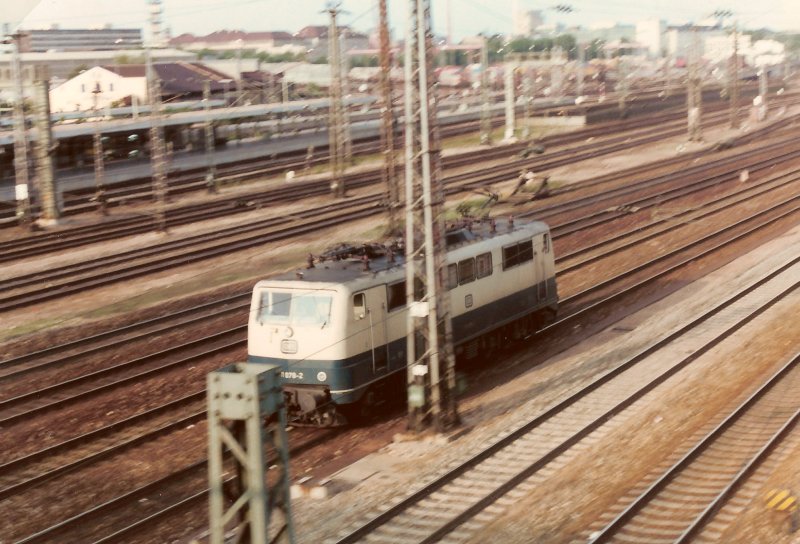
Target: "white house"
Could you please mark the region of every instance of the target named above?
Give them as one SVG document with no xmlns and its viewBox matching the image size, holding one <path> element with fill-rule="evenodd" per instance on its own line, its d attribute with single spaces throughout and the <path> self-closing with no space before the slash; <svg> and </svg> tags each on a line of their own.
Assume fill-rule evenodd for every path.
<svg viewBox="0 0 800 544">
<path fill-rule="evenodd" d="M 103 109 L 130 97 L 135 97 L 141 103 L 146 102 L 146 79 L 143 74 L 139 77 L 128 77 L 102 66 L 96 66 L 81 73 L 51 90 L 50 95 L 51 112 L 60 112 L 83 111 L 95 109 Z"/>
<path fill-rule="evenodd" d="M 147 97 L 146 70 L 144 64 L 125 64 L 110 66 L 96 66 L 81 73 L 50 91 L 51 112 L 83 111 L 104 108 L 120 101 L 144 103 Z M 212 93 L 221 93 L 233 81 L 229 76 L 200 63 L 176 62 L 154 64 L 153 69 L 159 81 L 162 99 L 198 99 L 202 97 L 204 85 L 209 81 Z"/>
</svg>

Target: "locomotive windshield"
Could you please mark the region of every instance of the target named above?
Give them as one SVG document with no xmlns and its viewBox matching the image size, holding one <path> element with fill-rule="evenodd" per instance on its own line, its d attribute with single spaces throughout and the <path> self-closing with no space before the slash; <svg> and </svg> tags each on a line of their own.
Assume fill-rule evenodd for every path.
<svg viewBox="0 0 800 544">
<path fill-rule="evenodd" d="M 305 325 L 315 325 L 324 326 L 330 322 L 332 296 L 320 291 L 301 291 L 266 289 L 261 291 L 260 300 L 260 306 L 258 312 L 258 321 L 263 324 L 267 323 Z"/>
</svg>

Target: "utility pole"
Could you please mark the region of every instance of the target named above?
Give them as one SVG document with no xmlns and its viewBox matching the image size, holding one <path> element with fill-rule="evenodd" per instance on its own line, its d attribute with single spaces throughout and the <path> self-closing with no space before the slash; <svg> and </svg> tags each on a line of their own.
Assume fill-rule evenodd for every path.
<svg viewBox="0 0 800 544">
<path fill-rule="evenodd" d="M 576 71 L 576 92 L 578 98 L 584 95 L 584 82 L 585 76 L 584 69 L 586 50 L 586 44 L 577 44 L 578 52 L 578 57 Z"/>
<path fill-rule="evenodd" d="M 35 100 L 37 132 L 38 136 L 35 148 L 37 184 L 41 200 L 41 214 L 40 221 L 51 225 L 57 223 L 61 215 L 55 185 L 52 155 L 57 145 L 53 143 L 52 131 L 50 114 L 49 87 L 48 79 L 46 73 L 40 73 L 35 85 L 36 95 Z"/>
<path fill-rule="evenodd" d="M 237 72 L 236 85 L 236 99 L 234 100 L 234 104 L 243 105 L 243 89 L 242 66 L 242 54 L 243 40 L 237 38 L 236 65 Z"/>
<path fill-rule="evenodd" d="M 671 55 L 667 55 L 665 61 L 664 67 L 665 75 L 665 97 L 671 97 L 672 76 L 671 67 L 672 63 L 672 59 Z"/>
<path fill-rule="evenodd" d="M 733 28 L 733 54 L 730 63 L 730 89 L 729 93 L 730 107 L 729 113 L 730 127 L 734 129 L 739 128 L 739 121 L 738 108 L 739 100 L 738 51 L 738 32 L 737 23 L 735 22 Z"/>
<path fill-rule="evenodd" d="M 205 118 L 205 124 L 204 128 L 205 136 L 205 152 L 207 168 L 206 181 L 207 189 L 209 193 L 219 193 L 219 182 L 217 178 L 214 152 L 215 154 L 215 146 L 214 129 L 211 117 L 211 81 L 207 79 L 204 83 L 203 94 L 203 98 Z"/>
<path fill-rule="evenodd" d="M 18 32 L 10 36 L 14 46 L 12 52 L 12 67 L 15 90 L 15 97 L 13 110 L 14 128 L 14 154 L 16 217 L 21 226 L 31 225 L 33 221 L 30 198 L 30 186 L 27 141 L 27 130 L 24 105 L 23 76 L 21 58 L 21 41 L 23 37 L 22 33 Z"/>
<path fill-rule="evenodd" d="M 330 187 L 332 195 L 337 198 L 345 197 L 346 189 L 344 184 L 345 136 L 342 88 L 342 70 L 340 56 L 338 33 L 336 18 L 339 12 L 338 4 L 331 4 L 326 11 L 330 16 L 330 21 L 328 33 L 329 41 L 329 61 L 331 72 L 331 81 L 329 111 L 329 149 L 331 165 L 331 180 Z"/>
<path fill-rule="evenodd" d="M 762 120 L 766 119 L 767 108 L 768 106 L 767 100 L 768 86 L 768 70 L 766 65 L 761 67 L 758 73 L 759 79 L 759 95 L 761 99 L 759 106 L 759 112 L 758 119 Z"/>
<path fill-rule="evenodd" d="M 350 93 L 349 76 L 349 61 L 346 52 L 346 41 L 345 39 L 347 30 L 344 29 L 339 32 L 339 51 L 341 64 L 342 98 L 342 113 L 344 132 L 345 165 L 352 165 L 353 158 L 352 155 L 352 141 L 350 123 L 350 114 L 346 104 L 345 99 Z"/>
<path fill-rule="evenodd" d="M 616 89 L 618 93 L 618 104 L 619 114 L 621 118 L 625 118 L 627 115 L 627 102 L 629 91 L 627 68 L 627 66 L 622 56 L 617 57 L 618 65 L 618 83 L 619 89 Z"/>
<path fill-rule="evenodd" d="M 95 123 L 93 138 L 94 167 L 95 183 L 95 192 L 94 199 L 101 214 L 107 215 L 107 202 L 105 194 L 105 177 L 104 150 L 103 146 L 101 124 L 100 120 L 96 119 Z"/>
<path fill-rule="evenodd" d="M 700 58 L 699 41 L 696 26 L 693 30 L 693 38 L 692 51 L 689 70 L 687 96 L 688 114 L 688 125 L 689 141 L 693 141 L 698 142 L 702 141 L 701 123 L 702 107 L 702 83 L 700 73 Z"/>
<path fill-rule="evenodd" d="M 515 88 L 515 71 L 518 64 L 513 61 L 505 62 L 504 71 L 505 101 L 505 118 L 506 124 L 504 137 L 504 141 L 511 142 L 515 141 Z"/>
<path fill-rule="evenodd" d="M 532 92 L 533 84 L 531 71 L 526 68 L 522 79 L 524 102 L 524 106 L 523 111 L 524 119 L 521 136 L 523 140 L 528 140 L 531 134 L 530 125 L 532 113 L 532 107 L 533 99 Z"/>
<path fill-rule="evenodd" d="M 482 109 L 481 108 L 480 131 L 480 144 L 485 145 L 492 145 L 492 122 L 490 102 L 489 81 L 488 39 L 484 35 L 481 50 L 481 78 L 480 82 Z"/>
<path fill-rule="evenodd" d="M 379 81 L 381 101 L 381 127 L 380 140 L 384 160 L 381 172 L 383 185 L 386 189 L 387 198 L 388 226 L 388 232 L 393 235 L 400 228 L 400 218 L 398 217 L 400 201 L 399 181 L 397 175 L 395 157 L 395 119 L 393 109 L 392 84 L 390 75 L 391 67 L 391 56 L 387 9 L 387 0 L 379 0 L 379 24 L 380 64 Z"/>
<path fill-rule="evenodd" d="M 153 192 L 156 204 L 156 229 L 160 232 L 167 233 L 166 218 L 166 195 L 167 191 L 166 180 L 166 155 L 163 137 L 160 83 L 154 69 L 150 49 L 148 47 L 145 52 L 146 56 L 146 79 L 148 86 L 148 98 L 151 109 L 150 122 L 150 138 Z"/>
<path fill-rule="evenodd" d="M 551 50 L 550 60 L 551 64 L 551 97 L 560 98 L 563 96 L 563 67 L 561 63 L 563 62 L 562 54 L 562 50 L 560 47 L 556 47 Z"/>
<path fill-rule="evenodd" d="M 431 12 L 430 0 L 410 0 L 405 48 L 405 81 L 406 167 L 406 247 L 407 353 L 409 429 L 417 432 L 432 424 L 437 431 L 443 431 L 458 424 L 455 381 L 455 358 L 452 346 L 452 330 L 449 295 L 445 284 L 447 272 L 444 214 L 444 194 L 441 171 L 440 147 L 435 90 L 433 78 Z"/>
</svg>

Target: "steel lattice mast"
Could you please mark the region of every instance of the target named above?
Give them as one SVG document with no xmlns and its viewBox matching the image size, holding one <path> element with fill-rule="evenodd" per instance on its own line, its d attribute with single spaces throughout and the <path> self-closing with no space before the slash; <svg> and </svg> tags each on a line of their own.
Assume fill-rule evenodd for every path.
<svg viewBox="0 0 800 544">
<path fill-rule="evenodd" d="M 161 232 L 167 232 L 166 219 L 167 178 L 166 169 L 166 153 L 163 135 L 160 82 L 153 66 L 150 48 L 145 50 L 146 58 L 146 78 L 148 89 L 148 97 L 151 108 L 150 119 L 150 138 L 153 192 L 156 205 L 156 229 Z"/>
<path fill-rule="evenodd" d="M 342 76 L 341 70 L 340 51 L 336 18 L 339 12 L 338 6 L 332 5 L 326 10 L 330 17 L 330 21 L 328 33 L 329 43 L 329 62 L 331 69 L 331 79 L 329 113 L 329 149 L 331 164 L 331 182 L 330 187 L 333 197 L 344 197 L 346 192 L 344 183 L 345 153 L 345 122 L 343 109 Z"/>
<path fill-rule="evenodd" d="M 395 157 L 395 120 L 393 112 L 392 84 L 390 75 L 391 67 L 391 53 L 386 0 L 379 0 L 379 28 L 380 66 L 379 81 L 381 97 L 381 147 L 384 160 L 381 172 L 382 182 L 387 191 L 388 232 L 394 234 L 399 228 L 398 208 L 400 201 L 399 181 L 397 177 Z"/>
<path fill-rule="evenodd" d="M 22 34 L 18 32 L 13 35 L 12 66 L 15 93 L 13 110 L 14 140 L 14 154 L 16 213 L 20 225 L 25 225 L 32 220 L 30 197 L 30 178 L 28 156 L 27 130 L 24 106 L 23 76 L 20 49 Z"/>
<path fill-rule="evenodd" d="M 481 50 L 481 69 L 480 84 L 481 100 L 480 137 L 480 143 L 484 145 L 492 145 L 492 123 L 489 73 L 488 40 L 484 35 Z"/>
<path fill-rule="evenodd" d="M 444 204 L 435 90 L 432 75 L 432 40 L 430 0 L 409 0 L 408 25 L 405 54 L 406 232 L 406 296 L 409 309 L 407 320 L 407 357 L 409 388 L 409 428 L 417 431 L 430 422 L 440 431 L 458 424 L 458 416 L 455 395 L 455 359 L 452 346 L 452 330 L 449 298 L 444 283 L 446 279 L 446 248 L 443 210 Z M 419 390 L 429 391 L 429 395 L 418 395 Z"/>
</svg>

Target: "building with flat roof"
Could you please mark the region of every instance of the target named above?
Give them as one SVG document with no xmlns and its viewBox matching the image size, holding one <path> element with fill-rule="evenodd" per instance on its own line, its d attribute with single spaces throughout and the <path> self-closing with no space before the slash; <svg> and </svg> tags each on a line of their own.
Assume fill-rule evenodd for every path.
<svg viewBox="0 0 800 544">
<path fill-rule="evenodd" d="M 49 52 L 123 50 L 143 47 L 142 30 L 134 28 L 120 29 L 109 26 L 98 29 L 64 29 L 58 28 L 25 30 L 21 43 L 21 52 Z"/>
<path fill-rule="evenodd" d="M 82 70 L 87 70 L 94 66 L 124 64 L 144 61 L 144 50 L 126 50 L 112 51 L 85 51 L 63 52 L 34 52 L 21 54 L 24 96 L 33 96 L 33 82 L 43 74 L 50 80 L 52 88 L 69 79 Z M 11 100 L 13 95 L 13 85 L 11 65 L 12 56 L 9 52 L 0 54 L 0 101 Z M 186 61 L 190 62 L 196 59 L 196 54 L 170 49 L 154 49 L 151 54 L 155 63 Z"/>
</svg>

